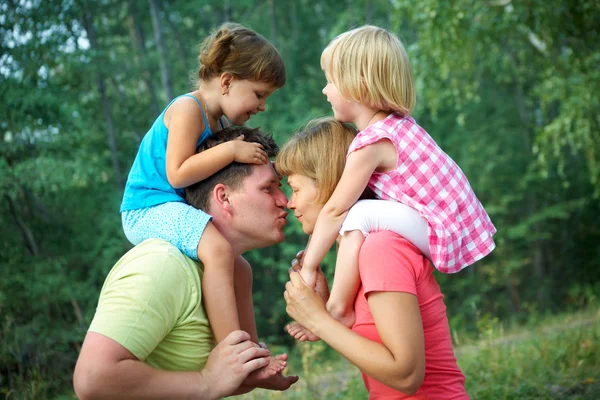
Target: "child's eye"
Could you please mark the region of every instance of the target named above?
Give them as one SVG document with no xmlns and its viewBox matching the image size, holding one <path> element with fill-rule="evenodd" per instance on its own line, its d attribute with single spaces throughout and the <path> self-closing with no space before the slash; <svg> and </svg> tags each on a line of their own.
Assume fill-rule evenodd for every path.
<svg viewBox="0 0 600 400">
<path fill-rule="evenodd" d="M 259 99 L 261 99 L 265 96 L 263 94 L 257 93 L 256 92 L 256 97 Z"/>
</svg>

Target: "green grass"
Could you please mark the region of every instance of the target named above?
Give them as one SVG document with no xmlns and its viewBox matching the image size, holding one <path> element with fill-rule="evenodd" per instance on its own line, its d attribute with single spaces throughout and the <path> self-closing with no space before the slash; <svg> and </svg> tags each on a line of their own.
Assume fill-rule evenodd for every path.
<svg viewBox="0 0 600 400">
<path fill-rule="evenodd" d="M 582 312 L 549 317 L 536 317 L 534 322 L 515 329 L 505 330 L 503 325 L 493 318 L 482 318 L 477 334 L 456 334 L 454 340 L 457 344 L 455 348 L 459 364 L 465 374 L 467 390 L 472 399 L 550 399 L 585 400 L 600 399 L 600 310 Z M 346 399 L 351 400 L 366 399 L 367 395 L 359 371 L 322 342 L 308 344 L 300 343 L 291 350 L 287 374 L 300 375 L 300 381 L 286 392 L 274 392 L 263 390 L 257 390 L 240 397 L 245 400 L 272 399 L 296 399 L 301 400 Z M 66 386 L 62 396 L 48 396 L 48 385 L 42 373 L 31 373 L 29 379 L 13 383 L 13 390 L 0 392 L 7 399 L 45 399 L 50 398 L 64 400 L 75 398 L 71 388 Z M 275 347 L 271 349 L 275 353 L 287 351 L 284 347 Z"/>
<path fill-rule="evenodd" d="M 496 320 L 483 325 L 477 340 L 464 336 L 459 342 L 466 343 L 456 347 L 457 360 L 467 379 L 466 383 L 467 391 L 472 399 L 600 399 L 600 311 L 590 311 L 581 313 L 550 317 L 537 322 L 535 326 L 527 326 L 506 332 Z M 298 374 L 301 380 L 293 387 L 284 393 L 256 390 L 242 397 L 246 400 L 255 399 L 367 399 L 359 371 L 321 342 L 312 344 L 299 344 L 290 354 L 289 374 Z"/>
</svg>

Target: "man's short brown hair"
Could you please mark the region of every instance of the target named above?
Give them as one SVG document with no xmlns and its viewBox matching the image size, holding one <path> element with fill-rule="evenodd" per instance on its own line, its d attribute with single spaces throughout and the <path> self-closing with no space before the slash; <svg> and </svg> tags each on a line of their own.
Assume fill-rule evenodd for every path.
<svg viewBox="0 0 600 400">
<path fill-rule="evenodd" d="M 190 186 L 185 189 L 185 199 L 189 204 L 198 209 L 209 212 L 210 199 L 212 191 L 217 184 L 223 184 L 235 190 L 239 188 L 243 180 L 252 173 L 252 164 L 233 162 L 206 179 Z M 201 145 L 199 151 L 203 151 L 218 145 L 235 139 L 241 135 L 244 135 L 244 141 L 258 143 L 262 145 L 264 150 L 269 157 L 275 157 L 280 150 L 271 135 L 264 134 L 259 128 L 250 128 L 242 126 L 230 126 L 208 137 L 205 142 Z"/>
</svg>

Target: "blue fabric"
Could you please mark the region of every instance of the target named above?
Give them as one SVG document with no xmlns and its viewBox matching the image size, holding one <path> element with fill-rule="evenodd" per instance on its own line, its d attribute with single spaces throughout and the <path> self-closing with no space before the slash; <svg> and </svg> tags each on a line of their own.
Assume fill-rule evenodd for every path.
<svg viewBox="0 0 600 400">
<path fill-rule="evenodd" d="M 152 207 L 126 211 L 121 214 L 123 227 L 126 237 L 132 244 L 136 245 L 150 238 L 160 238 L 168 241 L 192 259 L 198 261 L 197 252 L 197 247 L 204 230 L 211 218 L 208 214 L 187 204 L 179 202 L 168 202 Z"/>
<path fill-rule="evenodd" d="M 168 130 L 163 121 L 164 114 L 169 107 L 179 96 L 171 101 L 155 121 L 150 129 L 143 139 L 128 177 L 120 210 L 121 212 L 155 206 L 167 202 L 185 202 L 182 189 L 175 189 L 169 184 L 166 173 L 166 154 Z M 203 109 L 199 101 L 191 95 L 185 94 L 197 101 L 201 109 L 205 124 L 205 128 L 198 140 L 196 150 L 207 137 L 211 135 L 211 131 Z"/>
</svg>

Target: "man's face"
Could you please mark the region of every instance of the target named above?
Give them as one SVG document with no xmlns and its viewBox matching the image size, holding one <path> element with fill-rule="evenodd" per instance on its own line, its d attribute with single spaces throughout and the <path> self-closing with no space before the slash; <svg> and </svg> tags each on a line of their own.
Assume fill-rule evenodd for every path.
<svg viewBox="0 0 600 400">
<path fill-rule="evenodd" d="M 248 240 L 252 248 L 260 248 L 282 242 L 285 237 L 283 229 L 286 224 L 287 213 L 284 209 L 287 203 L 287 198 L 281 190 L 280 178 L 274 170 L 271 163 L 260 165 L 254 165 L 252 174 L 244 179 L 240 188 L 230 194 L 230 200 L 235 212 L 232 220 L 233 226 L 241 236 Z"/>
</svg>

